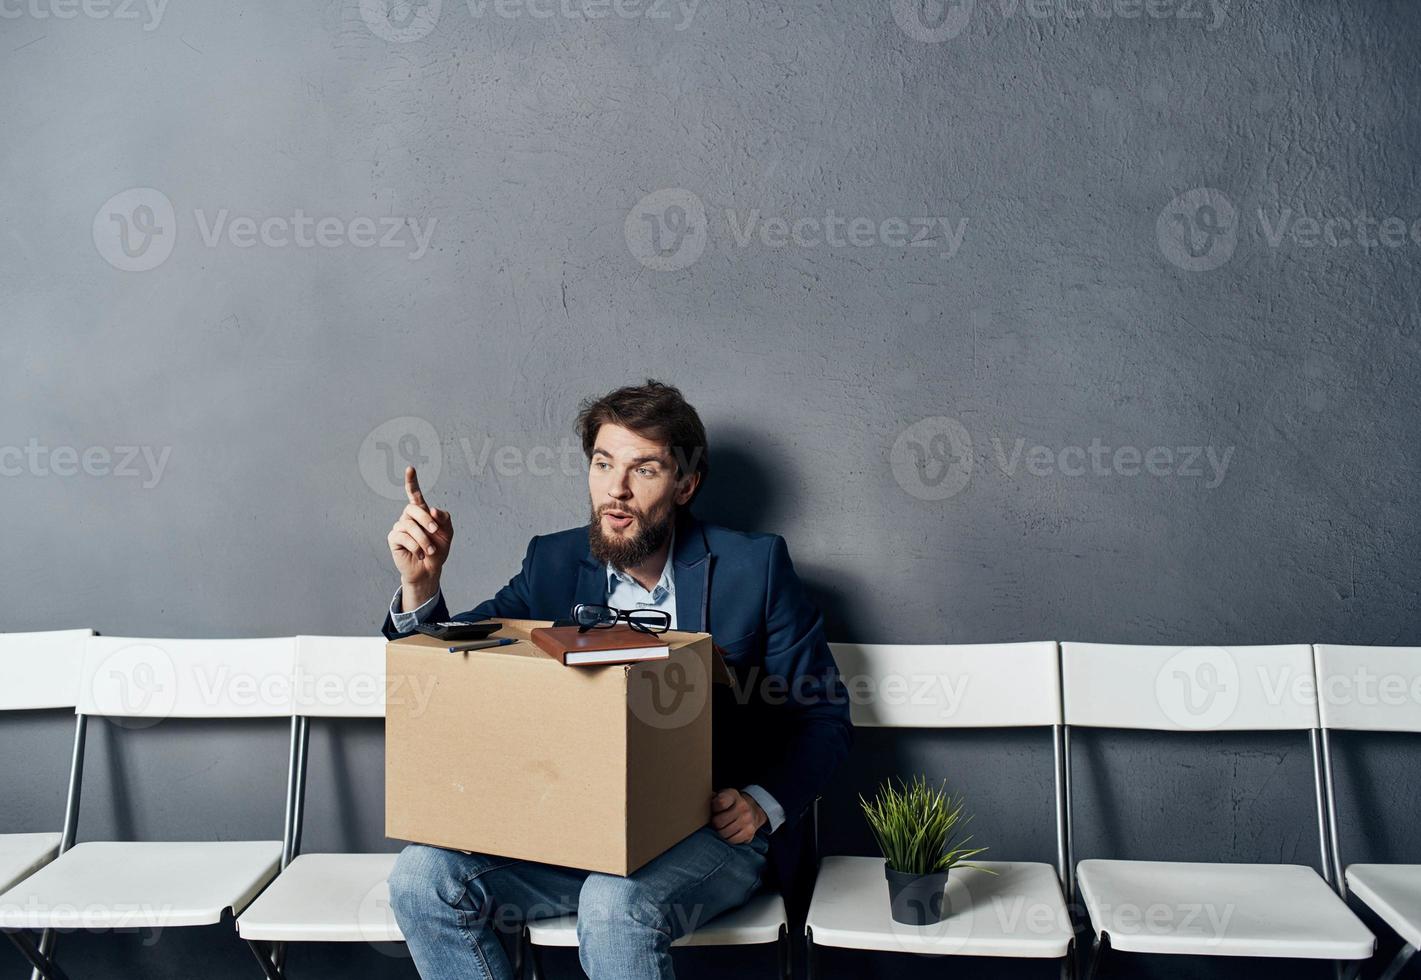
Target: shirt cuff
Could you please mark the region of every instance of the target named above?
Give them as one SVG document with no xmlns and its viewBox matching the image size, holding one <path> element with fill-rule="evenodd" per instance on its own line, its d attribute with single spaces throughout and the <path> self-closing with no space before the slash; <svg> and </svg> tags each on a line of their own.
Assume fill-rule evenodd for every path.
<svg viewBox="0 0 1421 980">
<path fill-rule="evenodd" d="M 428 621 L 435 605 L 440 597 L 441 593 L 437 591 L 432 597 L 412 612 L 406 612 L 400 611 L 402 589 L 397 589 L 391 602 L 390 613 L 392 623 L 396 631 L 402 633 L 412 632 L 416 625 Z"/>
<path fill-rule="evenodd" d="M 774 833 L 784 822 L 785 816 L 783 809 L 773 796 L 756 783 L 743 788 L 742 792 L 752 797 L 768 817 L 770 833 Z"/>
</svg>

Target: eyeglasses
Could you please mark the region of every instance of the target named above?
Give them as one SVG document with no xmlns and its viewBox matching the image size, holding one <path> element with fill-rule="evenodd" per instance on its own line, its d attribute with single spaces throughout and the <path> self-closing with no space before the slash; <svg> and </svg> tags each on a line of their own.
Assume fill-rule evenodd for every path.
<svg viewBox="0 0 1421 980">
<path fill-rule="evenodd" d="M 670 629 L 671 618 L 669 612 L 653 609 L 621 610 L 602 604 L 579 603 L 573 607 L 571 617 L 581 633 L 598 628 L 609 628 L 624 620 L 632 629 L 651 634 L 664 633 Z"/>
</svg>

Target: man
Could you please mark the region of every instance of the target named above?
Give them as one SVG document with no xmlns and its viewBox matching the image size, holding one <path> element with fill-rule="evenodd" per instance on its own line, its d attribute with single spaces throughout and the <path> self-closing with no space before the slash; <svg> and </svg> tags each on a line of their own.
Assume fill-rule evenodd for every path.
<svg viewBox="0 0 1421 980">
<path fill-rule="evenodd" d="M 490 920 L 540 918 L 578 912 L 579 960 L 591 980 L 670 980 L 670 942 L 706 920 L 749 899 L 765 883 L 790 888 L 803 843 L 807 811 L 851 746 L 847 695 L 823 634 L 822 617 L 808 600 L 779 535 L 739 532 L 698 521 L 688 509 L 710 470 L 705 431 L 698 415 L 676 388 L 651 380 L 582 404 L 576 425 L 589 463 L 590 523 L 530 540 L 520 572 L 491 599 L 454 618 L 471 621 L 489 618 L 568 619 L 574 603 L 602 603 L 621 610 L 659 609 L 672 616 L 672 629 L 713 633 L 737 684 L 733 690 L 717 684 L 713 697 L 713 786 L 706 825 L 627 877 L 421 845 L 405 848 L 389 880 L 393 910 L 424 980 L 513 980 L 512 968 Z M 407 634 L 420 622 L 450 618 L 438 581 L 454 535 L 450 514 L 426 503 L 413 468 L 406 471 L 408 503 L 387 538 L 401 581 L 383 629 L 388 638 Z"/>
</svg>

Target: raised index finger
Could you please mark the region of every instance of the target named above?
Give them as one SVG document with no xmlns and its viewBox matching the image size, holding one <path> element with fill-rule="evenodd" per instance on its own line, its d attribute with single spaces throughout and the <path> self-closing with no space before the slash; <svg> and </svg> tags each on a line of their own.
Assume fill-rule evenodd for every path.
<svg viewBox="0 0 1421 980">
<path fill-rule="evenodd" d="M 418 483 L 416 471 L 413 466 L 408 466 L 405 471 L 405 488 L 409 501 L 424 509 L 428 509 Z"/>
</svg>

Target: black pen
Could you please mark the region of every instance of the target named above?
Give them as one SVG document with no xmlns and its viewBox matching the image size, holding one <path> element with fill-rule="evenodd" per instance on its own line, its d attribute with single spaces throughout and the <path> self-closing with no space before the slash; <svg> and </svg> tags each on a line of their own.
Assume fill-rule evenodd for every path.
<svg viewBox="0 0 1421 980">
<path fill-rule="evenodd" d="M 507 645 L 517 642 L 514 638 L 505 637 L 473 641 L 448 647 L 448 652 L 463 652 Z"/>
</svg>

